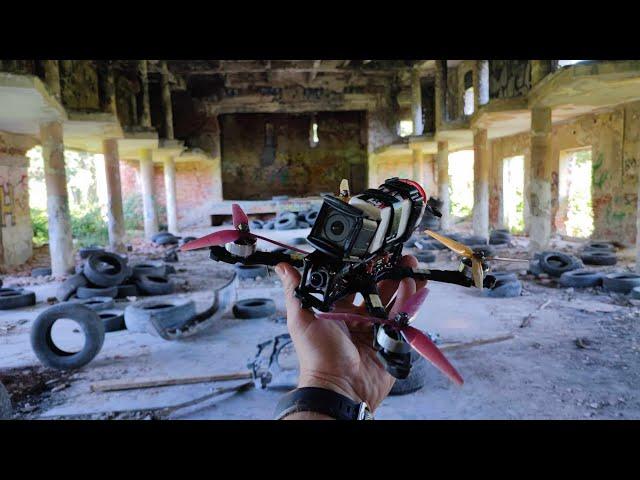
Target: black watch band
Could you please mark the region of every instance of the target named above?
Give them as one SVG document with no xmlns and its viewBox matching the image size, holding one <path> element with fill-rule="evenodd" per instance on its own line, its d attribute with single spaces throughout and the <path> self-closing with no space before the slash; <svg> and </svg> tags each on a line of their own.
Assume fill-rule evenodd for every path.
<svg viewBox="0 0 640 480">
<path fill-rule="evenodd" d="M 275 419 L 279 420 L 293 413 L 307 411 L 314 412 L 326 415 L 338 420 L 373 420 L 373 416 L 366 402 L 356 402 L 345 396 L 330 390 L 313 387 L 304 387 L 292 391 L 283 396 L 276 406 Z"/>
</svg>

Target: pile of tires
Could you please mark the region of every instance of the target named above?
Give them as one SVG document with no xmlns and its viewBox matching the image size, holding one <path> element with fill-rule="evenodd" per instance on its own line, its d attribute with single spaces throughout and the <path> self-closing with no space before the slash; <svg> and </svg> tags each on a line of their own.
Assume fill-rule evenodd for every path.
<svg viewBox="0 0 640 480">
<path fill-rule="evenodd" d="M 158 335 L 158 329 L 175 329 L 180 328 L 192 319 L 196 314 L 196 308 L 194 300 L 168 299 L 145 299 L 134 303 L 128 306 L 124 312 L 124 322 L 128 331 L 140 333 L 149 333 L 153 335 Z"/>
<path fill-rule="evenodd" d="M 58 288 L 56 296 L 60 302 L 71 301 L 83 304 L 95 310 L 103 310 L 113 307 L 112 303 L 107 300 L 122 299 L 142 295 L 161 295 L 173 293 L 175 289 L 175 285 L 168 277 L 169 270 L 175 272 L 173 268 L 162 262 L 150 262 L 129 266 L 126 257 L 113 253 L 100 250 L 89 254 L 82 266 L 76 274 L 66 279 Z"/>
<path fill-rule="evenodd" d="M 264 221 L 260 220 L 251 220 L 249 225 L 252 230 L 256 229 L 277 230 L 291 230 L 296 229 L 309 228 L 313 226 L 317 218 L 319 211 L 318 206 L 310 209 L 298 212 L 292 211 L 285 211 L 281 212 L 272 219 Z"/>
<path fill-rule="evenodd" d="M 593 241 L 586 244 L 580 253 L 580 257 L 583 262 L 588 265 L 607 266 L 611 266 L 617 264 L 617 258 L 615 253 L 616 249 L 611 243 L 605 242 L 597 242 Z"/>
</svg>

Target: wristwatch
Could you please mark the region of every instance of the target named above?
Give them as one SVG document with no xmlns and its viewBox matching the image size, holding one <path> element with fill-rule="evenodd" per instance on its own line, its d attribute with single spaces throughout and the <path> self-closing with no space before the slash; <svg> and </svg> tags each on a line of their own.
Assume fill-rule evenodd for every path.
<svg viewBox="0 0 640 480">
<path fill-rule="evenodd" d="M 333 391 L 321 388 L 311 387 L 305 387 L 296 389 L 282 397 L 277 405 L 275 413 L 275 419 L 280 420 L 293 413 L 306 411 L 327 415 L 337 420 L 372 420 L 374 419 L 370 409 L 366 402 L 356 402 L 345 396 Z"/>
</svg>

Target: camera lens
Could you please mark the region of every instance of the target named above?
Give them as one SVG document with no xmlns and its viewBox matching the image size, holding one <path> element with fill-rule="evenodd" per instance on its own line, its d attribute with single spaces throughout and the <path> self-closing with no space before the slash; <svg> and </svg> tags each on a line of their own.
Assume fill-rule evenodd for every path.
<svg viewBox="0 0 640 480">
<path fill-rule="evenodd" d="M 331 231 L 334 235 L 338 236 L 342 234 L 344 230 L 344 224 L 340 221 L 335 221 L 331 226 Z"/>
<path fill-rule="evenodd" d="M 337 212 L 327 218 L 324 230 L 326 238 L 332 242 L 341 246 L 342 247 L 343 242 L 349 238 L 351 223 L 345 216 Z"/>
</svg>

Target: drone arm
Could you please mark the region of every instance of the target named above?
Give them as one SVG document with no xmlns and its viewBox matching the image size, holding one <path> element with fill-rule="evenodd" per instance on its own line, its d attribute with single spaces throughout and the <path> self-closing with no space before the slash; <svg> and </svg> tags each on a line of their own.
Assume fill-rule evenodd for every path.
<svg viewBox="0 0 640 480">
<path fill-rule="evenodd" d="M 288 263 L 293 266 L 298 268 L 303 266 L 303 262 L 302 257 L 297 258 L 297 256 L 286 254 L 282 252 L 268 252 L 258 251 L 247 257 L 242 257 L 234 255 L 229 252 L 222 246 L 214 246 L 210 248 L 210 258 L 216 261 L 220 261 L 231 264 L 240 263 L 244 265 L 261 265 L 274 266 L 282 262 Z"/>
<path fill-rule="evenodd" d="M 418 269 L 413 269 L 406 267 L 395 267 L 384 271 L 376 277 L 375 282 L 388 279 L 399 280 L 403 278 L 413 278 L 417 280 L 427 280 L 460 285 L 465 287 L 469 287 L 473 285 L 473 280 L 466 276 L 463 272 L 457 271 Z"/>
</svg>

